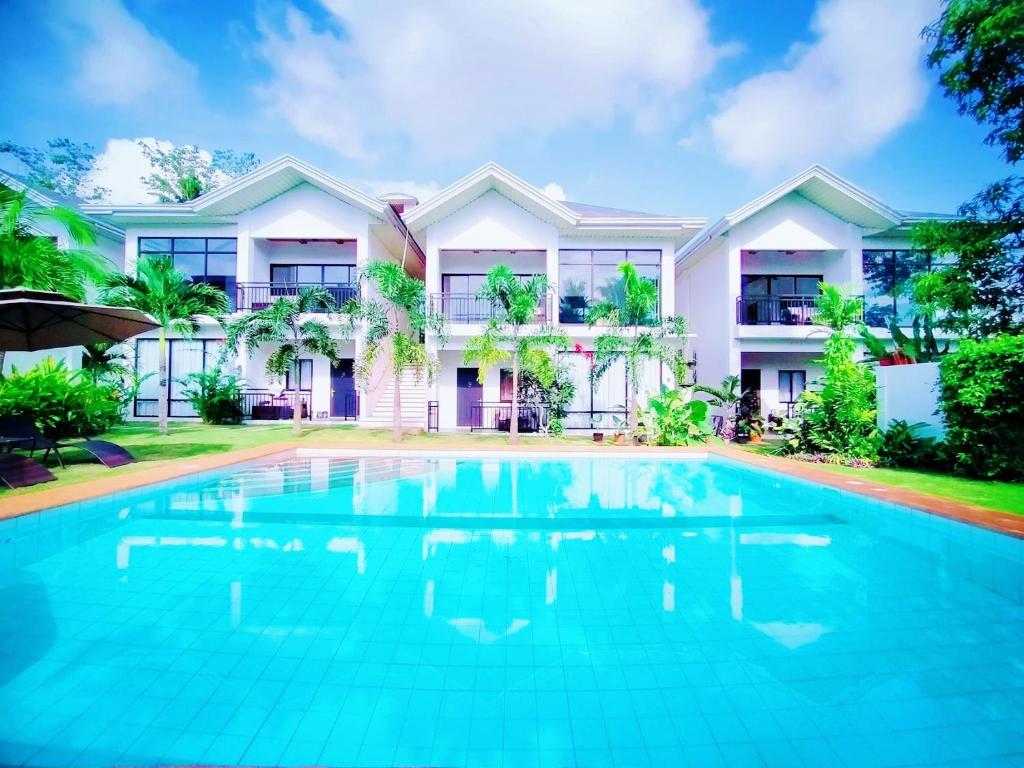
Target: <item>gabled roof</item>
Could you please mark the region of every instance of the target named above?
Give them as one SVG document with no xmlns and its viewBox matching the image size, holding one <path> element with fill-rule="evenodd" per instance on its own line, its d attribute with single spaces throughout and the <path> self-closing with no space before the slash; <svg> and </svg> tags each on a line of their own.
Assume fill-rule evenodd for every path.
<svg viewBox="0 0 1024 768">
<path fill-rule="evenodd" d="M 815 164 L 751 202 L 721 218 L 679 250 L 676 257 L 677 262 L 687 259 L 742 222 L 754 216 L 790 194 L 797 194 L 837 217 L 874 233 L 888 230 L 921 220 L 921 214 L 910 214 L 890 207 L 863 190 L 820 165 Z"/>
<path fill-rule="evenodd" d="M 112 239 L 124 241 L 124 230 L 90 215 L 83 209 L 84 203 L 79 199 L 35 186 L 23 177 L 0 169 L 0 182 L 16 191 L 25 190 L 29 199 L 37 205 L 45 207 L 63 206 L 78 211 L 88 218 L 99 232 Z"/>
<path fill-rule="evenodd" d="M 308 183 L 335 197 L 380 219 L 388 219 L 390 206 L 289 155 L 284 155 L 187 203 L 127 204 L 122 205 L 102 204 L 88 204 L 84 209 L 90 213 L 118 218 L 149 217 L 156 219 L 198 216 L 213 218 L 229 217 L 258 206 L 288 191 L 302 183 Z"/>
<path fill-rule="evenodd" d="M 489 191 L 494 190 L 538 218 L 554 226 L 563 233 L 584 235 L 616 233 L 668 237 L 683 242 L 707 222 L 703 219 L 690 219 L 650 214 L 554 200 L 535 187 L 493 162 L 489 162 L 445 188 L 432 198 L 406 212 L 403 217 L 410 230 L 418 232 L 450 215 Z"/>
</svg>

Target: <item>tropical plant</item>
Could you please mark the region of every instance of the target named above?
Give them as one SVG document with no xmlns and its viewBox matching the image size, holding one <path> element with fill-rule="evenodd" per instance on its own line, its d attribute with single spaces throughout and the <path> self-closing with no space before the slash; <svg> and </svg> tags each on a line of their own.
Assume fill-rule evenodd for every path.
<svg viewBox="0 0 1024 768">
<path fill-rule="evenodd" d="M 7 141 L 0 142 L 0 154 L 9 154 L 22 163 L 27 170 L 28 182 L 35 187 L 49 190 L 68 197 L 77 197 L 89 201 L 104 200 L 110 193 L 109 189 L 89 183 L 89 176 L 95 168 L 95 148 L 87 142 L 75 142 L 67 138 L 55 138 L 47 141 L 45 151 Z"/>
<path fill-rule="evenodd" d="M 554 360 L 553 378 L 544 381 L 528 369 L 522 369 L 520 379 L 520 402 L 548 408 L 548 429 L 550 433 L 557 435 L 564 433 L 564 422 L 568 414 L 568 409 L 575 396 L 576 386 L 568 366 L 556 356 Z"/>
<path fill-rule="evenodd" d="M 102 433 L 123 421 L 126 406 L 129 401 L 129 391 L 115 383 L 96 382 L 82 371 L 69 371 L 63 361 L 46 358 L 25 373 L 13 368 L 9 375 L 0 379 L 0 413 L 12 416 L 25 416 L 33 419 L 46 436 L 55 439 L 77 436 L 87 437 Z"/>
<path fill-rule="evenodd" d="M 124 347 L 118 343 L 107 342 L 87 345 L 83 346 L 82 369 L 94 382 L 107 381 L 124 382 L 129 376 L 132 370 L 125 355 Z"/>
<path fill-rule="evenodd" d="M 590 376 L 592 382 L 597 382 L 619 361 L 624 362 L 628 383 L 629 431 L 635 442 L 639 436 L 639 388 L 644 364 L 649 361 L 672 362 L 686 333 L 686 324 L 683 318 L 660 318 L 658 314 L 659 301 L 657 284 L 652 280 L 641 276 L 634 265 L 627 262 L 618 266 L 622 277 L 622 302 L 602 302 L 592 306 L 587 314 L 588 325 L 607 325 L 607 330 L 595 338 Z"/>
<path fill-rule="evenodd" d="M 27 190 L 17 191 L 0 183 L 0 288 L 26 288 L 59 292 L 74 300 L 85 300 L 87 285 L 101 283 L 111 265 L 102 255 L 89 249 L 96 243 L 95 231 L 91 223 L 74 210 L 63 206 L 47 207 L 38 205 L 29 198 Z M 47 222 L 64 228 L 75 248 L 60 249 L 55 238 L 40 233 Z M 0 349 L 0 372 L 3 367 L 4 352 Z"/>
<path fill-rule="evenodd" d="M 878 452 L 878 465 L 888 467 L 934 467 L 940 465 L 942 453 L 941 445 L 935 438 L 919 436 L 919 431 L 928 425 L 922 422 L 911 424 L 901 418 L 891 422 L 882 437 Z"/>
<path fill-rule="evenodd" d="M 856 342 L 849 332 L 858 323 L 862 313 L 861 299 L 851 297 L 835 286 L 821 283 L 813 322 L 829 329 L 830 333 L 824 344 L 824 354 L 821 361 L 824 371 L 817 388 L 806 388 L 798 400 L 800 428 L 796 430 L 801 450 L 817 451 L 873 460 L 877 453 L 878 433 L 876 422 L 876 390 L 873 370 L 855 360 Z"/>
<path fill-rule="evenodd" d="M 236 376 L 224 373 L 219 365 L 210 370 L 189 374 L 183 381 L 185 388 L 182 393 L 199 415 L 205 424 L 223 425 L 238 424 L 242 421 L 243 413 L 241 402 L 242 393 L 240 379 Z"/>
<path fill-rule="evenodd" d="M 159 432 L 166 435 L 168 431 L 168 408 L 167 335 L 169 330 L 189 339 L 199 330 L 199 318 L 205 315 L 219 321 L 228 308 L 227 296 L 221 289 L 204 283 L 193 282 L 187 275 L 175 269 L 170 257 L 140 257 L 137 267 L 137 274 L 117 273 L 108 276 L 102 294 L 104 301 L 112 306 L 130 307 L 148 314 L 158 323 L 158 373 L 159 383 L 158 406 Z"/>
<path fill-rule="evenodd" d="M 140 179 L 152 195 L 161 203 L 188 202 L 217 187 L 222 180 L 237 177 L 258 168 L 259 161 L 253 153 L 239 153 L 229 150 L 215 150 L 212 157 L 194 145 L 183 145 L 166 149 L 158 143 L 139 139 L 137 143 L 143 155 L 154 170 Z"/>
<path fill-rule="evenodd" d="M 702 400 L 686 399 L 684 393 L 677 389 L 664 388 L 660 395 L 651 397 L 648 402 L 645 417 L 654 444 L 661 446 L 681 446 L 704 441 L 714 433 L 708 422 L 708 403 Z"/>
<path fill-rule="evenodd" d="M 304 353 L 327 356 L 332 362 L 338 359 L 338 347 L 327 324 L 319 319 L 305 317 L 311 313 L 332 311 L 336 308 L 331 293 L 322 286 L 301 287 L 295 296 L 279 297 L 266 308 L 242 316 L 227 326 L 227 348 L 235 352 L 243 342 L 250 357 L 262 345 L 276 345 L 266 360 L 266 375 L 273 380 L 282 380 L 290 373 L 295 389 L 295 398 L 293 406 L 293 435 L 300 436 L 302 431 L 302 409 L 299 394 L 299 361 Z"/>
<path fill-rule="evenodd" d="M 947 429 L 945 438 L 949 458 L 955 471 L 972 476 L 1024 481 L 1024 461 L 1022 457 L 1024 432 L 1024 337 L 1004 334 L 982 341 L 964 340 L 956 351 L 944 357 L 940 364 L 940 405 Z"/>
<path fill-rule="evenodd" d="M 394 442 L 400 442 L 402 438 L 401 380 L 404 373 L 411 370 L 419 380 L 425 377 L 431 381 L 437 369 L 437 360 L 428 353 L 422 337 L 427 333 L 437 334 L 440 344 L 444 343 L 446 326 L 444 316 L 428 310 L 425 300 L 425 287 L 423 281 L 408 275 L 400 264 L 388 261 L 370 263 L 361 278 L 374 288 L 378 297 L 351 301 L 341 309 L 352 323 L 362 321 L 365 327 L 362 354 L 356 364 L 356 375 L 365 385 L 370 379 L 373 370 L 385 349 L 390 353 L 387 361 L 393 381 L 392 422 L 392 434 Z"/>
<path fill-rule="evenodd" d="M 534 333 L 528 333 L 529 327 L 537 323 L 547 285 L 545 277 L 536 276 L 524 281 L 514 274 L 508 266 L 498 264 L 489 271 L 477 297 L 490 301 L 494 311 L 484 332 L 468 341 L 464 353 L 464 363 L 478 365 L 478 378 L 482 385 L 492 366 L 507 361 L 511 362 L 511 389 L 509 443 L 518 443 L 519 436 L 520 379 L 523 371 L 529 371 L 543 388 L 552 387 L 556 379 L 556 365 L 550 351 L 569 348 L 568 338 L 562 333 L 550 328 L 543 328 Z"/>
</svg>

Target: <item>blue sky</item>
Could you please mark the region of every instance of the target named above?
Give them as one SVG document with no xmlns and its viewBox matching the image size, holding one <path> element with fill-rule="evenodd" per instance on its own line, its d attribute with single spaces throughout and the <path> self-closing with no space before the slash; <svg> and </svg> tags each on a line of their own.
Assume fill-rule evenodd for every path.
<svg viewBox="0 0 1024 768">
<path fill-rule="evenodd" d="M 0 5 L 0 40 L 19 76 L 6 78 L 0 137 L 38 146 L 54 135 L 92 142 L 105 155 L 102 181 L 124 199 L 138 195 L 139 160 L 130 141 L 142 137 L 203 147 L 254 151 L 265 160 L 287 152 L 375 193 L 406 187 L 424 196 L 492 159 L 538 186 L 556 185 L 572 200 L 650 211 L 715 218 L 756 196 L 816 160 L 895 206 L 916 210 L 948 211 L 1008 170 L 975 123 L 958 115 L 922 62 L 926 49 L 917 32 L 939 12 L 938 0 L 787 0 L 783 3 L 712 0 L 525 0 L 519 3 L 409 0 L 386 4 L 340 0 L 181 3 L 174 0 L 10 0 Z"/>
</svg>

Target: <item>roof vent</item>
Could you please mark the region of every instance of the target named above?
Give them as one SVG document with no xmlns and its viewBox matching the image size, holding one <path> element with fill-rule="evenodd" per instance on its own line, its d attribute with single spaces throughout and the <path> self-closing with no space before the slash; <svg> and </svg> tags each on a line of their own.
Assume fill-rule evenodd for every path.
<svg viewBox="0 0 1024 768">
<path fill-rule="evenodd" d="M 393 193 L 387 193 L 379 196 L 378 199 L 392 206 L 395 211 L 400 214 L 415 207 L 419 202 L 415 196 L 405 193 L 395 192 Z"/>
</svg>

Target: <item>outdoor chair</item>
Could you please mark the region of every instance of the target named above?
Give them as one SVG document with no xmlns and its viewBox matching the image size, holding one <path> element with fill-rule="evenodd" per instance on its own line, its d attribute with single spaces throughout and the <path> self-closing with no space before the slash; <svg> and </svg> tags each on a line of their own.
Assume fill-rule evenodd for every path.
<svg viewBox="0 0 1024 768">
<path fill-rule="evenodd" d="M 52 450 L 60 467 L 65 468 L 60 449 L 75 448 L 85 451 L 106 466 L 112 468 L 135 462 L 135 458 L 123 447 L 105 440 L 85 440 L 73 443 L 60 443 L 45 436 L 38 428 L 32 418 L 24 416 L 0 416 L 0 437 L 9 449 L 27 450 L 31 458 L 36 450 L 45 450 L 42 461 L 46 461 Z"/>
<path fill-rule="evenodd" d="M 19 488 L 56 480 L 56 476 L 47 468 L 37 461 L 28 457 L 10 454 L 2 454 L 0 458 L 0 482 L 12 489 Z"/>
</svg>

